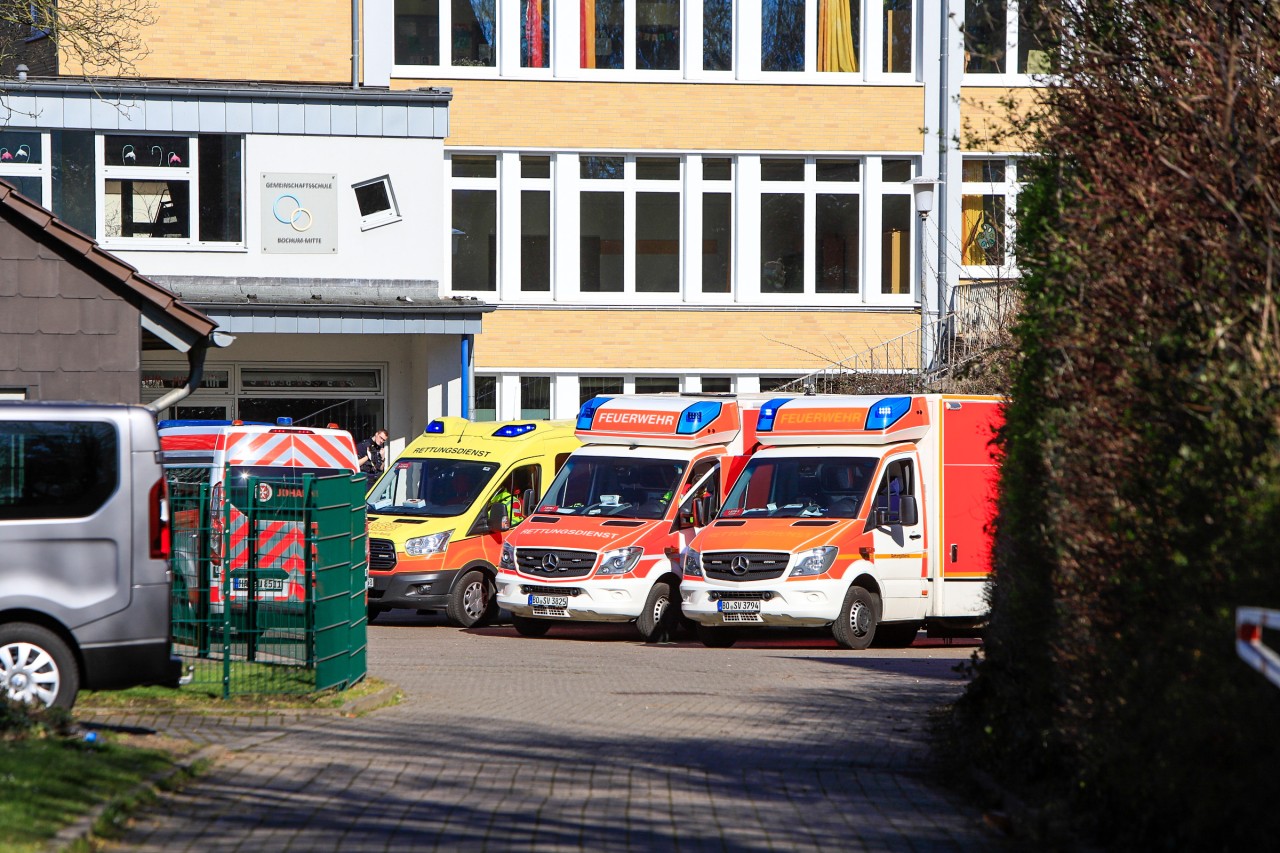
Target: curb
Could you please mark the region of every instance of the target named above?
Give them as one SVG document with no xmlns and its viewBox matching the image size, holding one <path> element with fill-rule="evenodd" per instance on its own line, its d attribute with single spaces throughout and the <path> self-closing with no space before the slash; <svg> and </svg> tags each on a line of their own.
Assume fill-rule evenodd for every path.
<svg viewBox="0 0 1280 853">
<path fill-rule="evenodd" d="M 203 761 L 215 762 L 226 749 L 221 745 L 209 745 L 152 776 L 123 793 L 110 798 L 95 806 L 87 813 L 68 826 L 64 827 L 50 839 L 45 848 L 48 853 L 60 853 L 80 840 L 88 841 L 94 837 L 94 827 L 109 809 L 136 800 L 146 794 L 157 795 L 166 782 L 181 775 L 192 775 L 193 768 Z M 133 809 L 129 808 L 126 813 L 132 814 Z"/>
<path fill-rule="evenodd" d="M 376 692 L 348 702 L 338 708 L 337 713 L 346 716 L 354 716 L 369 712 L 381 707 L 394 703 L 395 697 L 403 692 L 397 685 L 387 682 L 386 686 Z"/>
</svg>

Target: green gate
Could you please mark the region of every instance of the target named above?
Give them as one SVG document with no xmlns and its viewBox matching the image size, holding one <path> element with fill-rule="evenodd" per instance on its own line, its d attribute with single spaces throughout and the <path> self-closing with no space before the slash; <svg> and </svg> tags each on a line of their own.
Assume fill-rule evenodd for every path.
<svg viewBox="0 0 1280 853">
<path fill-rule="evenodd" d="M 363 475 L 293 476 L 283 467 L 279 476 L 239 478 L 211 488 L 208 468 L 168 468 L 173 530 L 173 580 L 172 634 L 175 653 L 182 657 L 194 687 L 228 698 L 234 695 L 304 693 L 351 686 L 366 675 L 366 603 L 367 555 Z"/>
</svg>

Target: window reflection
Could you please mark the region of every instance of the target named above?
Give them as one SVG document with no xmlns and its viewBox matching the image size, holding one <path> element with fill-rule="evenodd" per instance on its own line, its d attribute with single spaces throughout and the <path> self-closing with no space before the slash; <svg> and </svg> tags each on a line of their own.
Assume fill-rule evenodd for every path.
<svg viewBox="0 0 1280 853">
<path fill-rule="evenodd" d="M 580 50 L 581 68 L 623 69 L 624 43 L 624 22 L 625 0 L 581 0 L 581 28 L 582 36 Z"/>
<path fill-rule="evenodd" d="M 731 289 L 731 262 L 732 240 L 731 215 L 731 195 L 727 193 L 705 193 L 703 197 L 702 260 L 702 289 L 704 293 L 729 293 Z"/>
<path fill-rule="evenodd" d="M 762 6 L 761 57 L 761 70 L 766 71 L 803 71 L 805 46 L 805 0 L 763 0 Z"/>
<path fill-rule="evenodd" d="M 396 64 L 411 65 L 439 65 L 440 59 L 439 0 L 396 0 L 394 10 L 394 56 Z"/>
<path fill-rule="evenodd" d="M 804 284 L 804 195 L 790 193 L 761 193 L 761 291 L 765 293 L 802 293 Z"/>
<path fill-rule="evenodd" d="M 550 10 L 548 0 L 521 0 L 521 66 L 528 68 L 549 68 L 550 44 Z"/>
<path fill-rule="evenodd" d="M 732 57 L 733 49 L 733 0 L 703 0 L 703 69 L 709 71 L 731 71 L 733 67 Z"/>
<path fill-rule="evenodd" d="M 581 245 L 580 290 L 584 292 L 622 292 L 624 280 L 624 213 L 623 192 L 582 192 L 581 197 Z"/>
<path fill-rule="evenodd" d="M 642 70 L 680 70 L 680 0 L 637 0 L 636 17 L 636 68 Z"/>
<path fill-rule="evenodd" d="M 453 255 L 453 288 L 461 290 L 496 291 L 496 192 L 491 190 L 453 190 L 453 226 L 457 248 Z"/>
<path fill-rule="evenodd" d="M 674 293 L 679 291 L 680 225 L 680 195 L 676 193 L 638 192 L 636 196 L 636 221 L 635 276 L 637 292 Z"/>
<path fill-rule="evenodd" d="M 846 194 L 818 194 L 816 198 L 816 257 L 818 273 L 816 293 L 858 293 L 859 223 L 859 196 Z"/>
<path fill-rule="evenodd" d="M 496 61 L 494 0 L 452 0 L 451 42 L 452 46 L 452 65 L 457 66 L 472 66 L 493 67 Z"/>
<path fill-rule="evenodd" d="M 964 32 L 965 44 L 965 72 L 970 73 L 1003 73 L 1005 69 L 1005 55 L 1007 24 L 1006 0 L 966 0 Z"/>
<path fill-rule="evenodd" d="M 912 49 L 913 45 L 912 28 L 913 17 L 912 0 L 884 0 L 883 55 L 883 71 L 887 73 L 908 73 L 912 71 Z"/>
</svg>

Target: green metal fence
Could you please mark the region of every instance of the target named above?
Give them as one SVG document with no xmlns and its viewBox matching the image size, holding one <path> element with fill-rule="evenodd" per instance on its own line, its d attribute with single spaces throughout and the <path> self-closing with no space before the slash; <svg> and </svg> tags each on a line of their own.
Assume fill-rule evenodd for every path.
<svg viewBox="0 0 1280 853">
<path fill-rule="evenodd" d="M 351 686 L 366 675 L 366 585 L 365 476 L 291 476 L 286 468 L 278 476 L 235 478 L 211 487 L 208 468 L 167 468 L 173 517 L 173 588 L 172 631 L 175 653 L 183 658 L 194 686 L 229 699 L 232 695 L 304 693 Z"/>
</svg>

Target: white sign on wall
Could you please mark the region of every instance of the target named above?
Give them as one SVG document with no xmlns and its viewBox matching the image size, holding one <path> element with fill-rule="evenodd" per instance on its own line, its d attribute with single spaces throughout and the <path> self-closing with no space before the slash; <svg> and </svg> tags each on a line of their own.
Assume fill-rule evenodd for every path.
<svg viewBox="0 0 1280 853">
<path fill-rule="evenodd" d="M 337 253 L 337 206 L 336 176 L 331 174 L 261 173 L 262 224 L 262 249 L 264 253 Z"/>
</svg>

